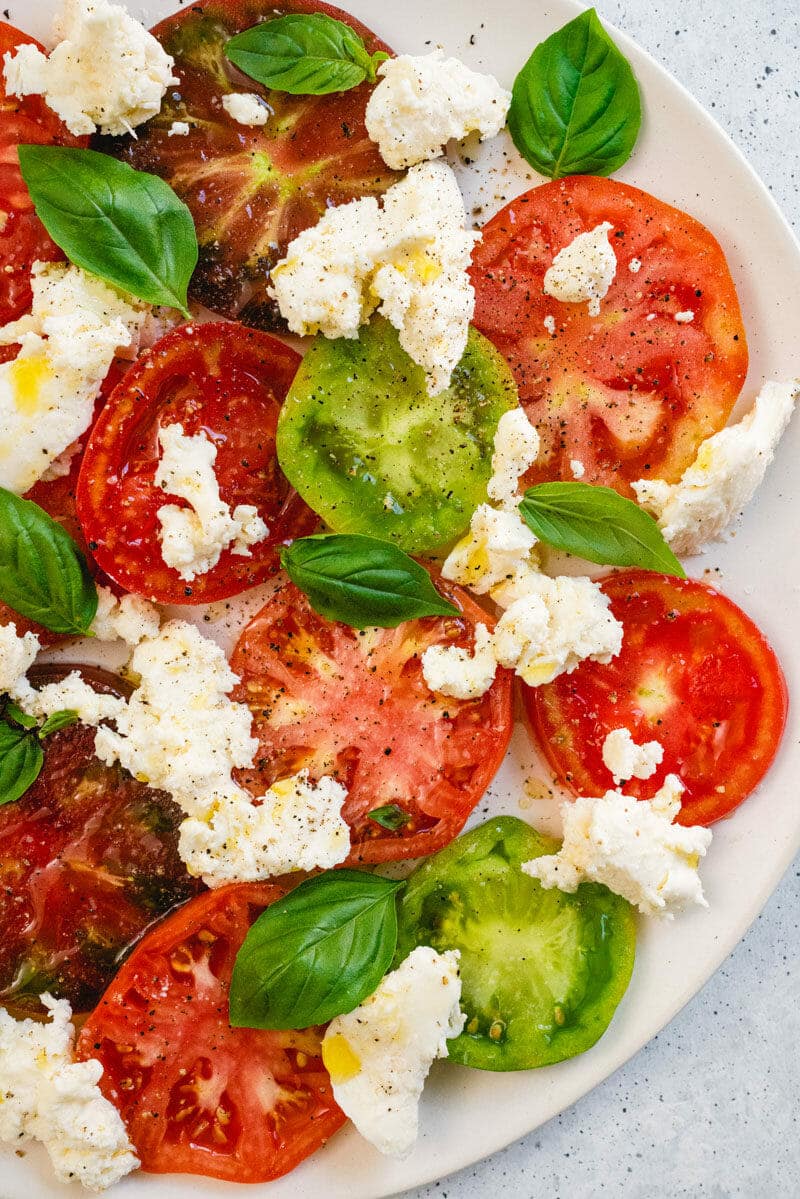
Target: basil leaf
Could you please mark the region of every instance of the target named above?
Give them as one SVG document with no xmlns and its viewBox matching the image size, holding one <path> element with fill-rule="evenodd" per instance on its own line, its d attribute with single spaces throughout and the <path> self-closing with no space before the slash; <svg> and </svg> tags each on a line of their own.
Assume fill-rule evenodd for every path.
<svg viewBox="0 0 800 1199">
<path fill-rule="evenodd" d="M 604 29 L 594 9 L 587 10 L 538 45 L 514 82 L 507 125 L 518 151 L 540 173 L 554 179 L 573 174 L 610 175 L 629 158 L 641 125 L 641 105 L 638 86 L 629 64 Z"/>
<path fill-rule="evenodd" d="M 412 816 L 397 805 L 390 804 L 372 810 L 368 813 L 368 817 L 382 827 L 390 831 L 396 831 L 402 828 L 410 822 Z"/>
<path fill-rule="evenodd" d="M 23 711 L 19 706 L 9 699 L 6 703 L 4 713 L 6 721 L 10 721 L 20 726 L 24 729 L 29 730 L 35 727 L 38 723 L 35 717 L 31 716 Z"/>
<path fill-rule="evenodd" d="M 577 482 L 551 482 L 529 488 L 520 504 L 520 512 L 528 526 L 541 541 L 592 562 L 606 565 L 631 566 L 684 578 L 686 573 L 666 542 L 656 522 L 636 504 L 610 488 Z"/>
<path fill-rule="evenodd" d="M 21 170 L 38 215 L 51 237 L 73 263 L 149 304 L 176 307 L 188 318 L 187 287 L 198 258 L 197 239 L 191 213 L 166 182 L 154 175 L 137 170 L 105 154 L 87 150 L 52 146 L 22 145 L 17 148 Z"/>
<path fill-rule="evenodd" d="M 38 741 L 23 729 L 15 728 L 4 722 L 0 722 L 0 806 L 15 801 L 25 793 L 39 775 L 44 759 L 43 751 Z"/>
<path fill-rule="evenodd" d="M 38 732 L 38 737 L 41 740 L 53 733 L 77 723 L 79 719 L 79 713 L 74 710 L 66 709 L 51 714 L 44 722 Z"/>
<path fill-rule="evenodd" d="M 349 90 L 367 80 L 375 81 L 377 65 L 389 57 L 385 52 L 368 53 L 360 36 L 346 24 L 321 13 L 287 15 L 258 24 L 231 38 L 225 46 L 225 54 L 239 69 L 266 87 L 296 95 L 321 95 Z"/>
<path fill-rule="evenodd" d="M 281 551 L 282 565 L 291 579 L 307 596 L 313 609 L 328 619 L 341 622 L 360 629 L 373 626 L 394 627 L 405 621 L 425 616 L 459 615 L 458 609 L 437 592 L 426 570 L 393 544 L 363 535 L 331 534 L 300 538 Z"/>
<path fill-rule="evenodd" d="M 35 503 L 21 498 L 0 487 L 0 599 L 17 612 L 55 632 L 79 635 L 86 635 L 97 610 L 97 592 L 82 552 L 65 530 Z"/>
<path fill-rule="evenodd" d="M 237 955 L 230 986 L 230 1022 L 232 1026 L 271 1029 L 298 1029 L 320 1024 L 353 1009 L 375 990 L 391 964 L 397 941 L 396 893 L 406 884 L 351 870 L 334 870 L 313 877 L 270 906 L 251 927 Z"/>
</svg>

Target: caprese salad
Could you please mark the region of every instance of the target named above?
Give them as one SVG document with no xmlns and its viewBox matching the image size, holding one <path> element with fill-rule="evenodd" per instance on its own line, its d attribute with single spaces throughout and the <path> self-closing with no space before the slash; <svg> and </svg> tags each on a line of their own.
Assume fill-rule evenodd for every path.
<svg viewBox="0 0 800 1199">
<path fill-rule="evenodd" d="M 800 381 L 767 381 L 743 421 L 726 424 L 748 373 L 746 328 L 722 247 L 693 217 L 609 176 L 633 153 L 642 114 L 633 70 L 590 9 L 537 45 L 509 90 L 439 49 L 398 55 L 361 23 L 317 0 L 199 0 L 148 30 L 110 0 L 63 0 L 48 48 L 3 23 L 0 197 L 0 1140 L 13 1152 L 42 1141 L 59 1179 L 105 1189 L 135 1169 L 258 1183 L 287 1173 L 349 1120 L 383 1154 L 413 1150 L 424 1080 L 437 1057 L 480 1070 L 530 1070 L 586 1052 L 607 1029 L 633 972 L 637 922 L 705 904 L 700 872 L 712 830 L 758 787 L 778 750 L 788 704 L 781 668 L 764 635 L 736 605 L 681 564 L 724 532 L 756 491 L 792 413 Z M 563 800 L 559 841 L 515 817 L 475 814 L 510 744 L 515 690 Z M 474 228 L 451 163 L 457 142 L 503 136 L 544 180 Z"/>
</svg>

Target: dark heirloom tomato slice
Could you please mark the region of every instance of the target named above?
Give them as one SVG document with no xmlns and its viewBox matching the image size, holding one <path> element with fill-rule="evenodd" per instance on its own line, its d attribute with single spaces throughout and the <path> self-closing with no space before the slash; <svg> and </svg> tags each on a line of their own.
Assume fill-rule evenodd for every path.
<svg viewBox="0 0 800 1199">
<path fill-rule="evenodd" d="M 609 577 L 601 585 L 611 600 L 611 610 L 624 626 L 622 652 L 606 666 L 586 660 L 574 671 L 536 689 L 524 688 L 524 703 L 542 746 L 561 781 L 578 794 L 601 795 L 614 783 L 601 758 L 604 739 L 611 730 L 625 726 L 638 743 L 654 739 L 664 746 L 664 762 L 650 779 L 626 782 L 625 793 L 651 799 L 668 772 L 677 773 L 685 785 L 679 823 L 707 825 L 727 815 L 745 799 L 761 781 L 777 752 L 787 717 L 787 690 L 778 660 L 761 632 L 742 610 L 715 589 L 698 581 L 632 571 Z"/>
<path fill-rule="evenodd" d="M 215 312 L 264 329 L 285 329 L 274 301 L 267 295 L 270 268 L 284 255 L 289 242 L 303 229 L 316 223 L 326 208 L 368 194 L 380 194 L 400 176 L 388 170 L 365 128 L 364 116 L 370 85 L 324 96 L 296 96 L 265 89 L 228 62 L 222 50 L 231 36 L 260 22 L 295 13 L 324 12 L 350 25 L 363 37 L 370 52 L 389 49 L 355 18 L 318 0 L 213 0 L 197 3 L 159 23 L 152 31 L 174 59 L 179 85 L 167 92 L 159 116 L 137 130 L 137 139 L 101 139 L 98 144 L 137 168 L 161 175 L 190 207 L 198 233 L 200 256 L 189 294 Z M 271 117 L 263 127 L 248 127 L 234 121 L 222 108 L 221 97 L 230 92 L 258 93 L 267 103 Z M 189 135 L 168 136 L 173 121 L 189 122 Z"/>
<path fill-rule="evenodd" d="M 183 816 L 170 797 L 139 782 L 119 767 L 107 767 L 94 756 L 94 729 L 79 723 L 46 737 L 44 766 L 37 780 L 20 800 L 0 808 L 0 1003 L 20 1015 L 40 1011 L 38 996 L 43 990 L 68 999 L 77 1013 L 91 1009 L 113 976 L 125 951 L 159 916 L 196 893 L 203 885 L 189 877 L 177 853 L 177 828 Z M 89 683 L 104 693 L 128 694 L 129 688 L 116 676 L 95 668 L 78 668 Z M 30 673 L 33 683 L 54 681 L 75 667 L 35 667 Z"/>
<path fill-rule="evenodd" d="M 724 425 L 746 377 L 748 358 L 745 334 L 735 288 L 722 249 L 708 230 L 690 216 L 633 187 L 612 180 L 586 176 L 558 180 L 530 190 L 503 209 L 483 228 L 483 239 L 473 254 L 472 278 L 477 292 L 476 324 L 505 354 L 515 373 L 523 406 L 542 437 L 541 459 L 526 476 L 526 483 L 573 477 L 569 462 L 579 460 L 585 468 L 584 481 L 608 485 L 628 495 L 630 482 L 646 476 L 675 481 L 694 457 L 699 443 Z M 616 276 L 596 318 L 589 316 L 587 303 L 565 304 L 543 293 L 543 278 L 556 253 L 581 233 L 610 221 L 609 239 L 617 258 Z M 691 323 L 676 322 L 676 313 L 694 313 Z M 544 320 L 554 318 L 555 334 L 549 333 Z"/>
<path fill-rule="evenodd" d="M 121 1112 L 144 1170 L 158 1173 L 193 1173 L 244 1183 L 267 1181 L 287 1173 L 318 1148 L 344 1123 L 345 1117 L 333 1100 L 331 1084 L 320 1057 L 321 1030 L 267 1031 L 228 1026 L 228 992 L 235 956 L 253 920 L 285 891 L 272 884 L 251 884 L 226 887 L 199 897 L 164 921 L 141 942 L 124 966 L 85 1025 L 77 1043 L 78 1058 L 98 1058 L 104 1067 L 100 1087 Z"/>
<path fill-rule="evenodd" d="M 88 139 L 72 137 L 59 119 L 40 97 L 31 96 L 20 99 L 6 94 L 3 77 L 0 73 L 0 325 L 15 320 L 27 310 L 31 302 L 30 269 L 34 260 L 55 261 L 63 259 L 61 251 L 52 241 L 33 210 L 33 205 L 19 169 L 17 150 L 18 144 L 34 144 L 80 146 L 86 145 Z M 43 49 L 36 40 L 7 23 L 0 21 L 0 59 L 20 44 L 33 44 Z"/>
<path fill-rule="evenodd" d="M 223 599 L 265 580 L 277 567 L 279 544 L 311 531 L 318 520 L 291 488 L 276 463 L 275 438 L 279 410 L 300 361 L 298 353 L 271 336 L 227 322 L 182 326 L 168 334 L 142 355 L 113 393 L 98 418 L 84 454 L 77 488 L 77 509 L 84 536 L 98 565 L 121 587 L 165 603 L 193 604 Z M 153 484 L 160 452 L 157 433 L 162 425 L 180 423 L 188 436 L 203 432 L 218 447 L 215 468 L 222 498 L 232 509 L 239 504 L 255 505 L 270 531 L 266 538 L 253 546 L 249 557 L 234 554 L 231 548 L 223 552 L 216 566 L 188 584 L 162 560 L 157 513 L 162 504 L 178 502 Z"/>
<path fill-rule="evenodd" d="M 254 769 L 240 772 L 242 783 L 258 796 L 276 780 L 307 767 L 313 779 L 332 774 L 349 789 L 342 813 L 352 829 L 351 864 L 410 858 L 435 852 L 457 834 L 492 779 L 504 755 L 512 729 L 511 674 L 500 669 L 491 690 L 478 700 L 461 701 L 430 693 L 422 675 L 421 656 L 429 645 L 451 643 L 472 649 L 476 622 L 493 622 L 462 590 L 439 581 L 436 586 L 461 609 L 461 616 L 412 620 L 392 629 L 357 630 L 321 618 L 292 584 L 285 583 L 242 633 L 230 663 L 242 681 L 234 697 L 250 706 L 259 747 Z M 401 827 L 388 830 L 369 817 L 370 811 L 389 805 L 401 808 Z"/>
</svg>

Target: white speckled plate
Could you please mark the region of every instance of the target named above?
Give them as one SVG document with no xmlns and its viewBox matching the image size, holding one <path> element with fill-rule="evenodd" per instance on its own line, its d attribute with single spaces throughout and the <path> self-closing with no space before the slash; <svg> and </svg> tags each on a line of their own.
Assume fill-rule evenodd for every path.
<svg viewBox="0 0 800 1199">
<path fill-rule="evenodd" d="M 326 1199 L 375 1199 L 438 1178 L 496 1151 L 571 1105 L 639 1050 L 698 991 L 750 926 L 800 845 L 800 805 L 797 800 L 800 750 L 793 719 L 778 758 L 764 785 L 732 818 L 717 825 L 703 876 L 710 907 L 666 924 L 643 921 L 633 982 L 608 1032 L 591 1051 L 568 1062 L 530 1073 L 490 1075 L 440 1063 L 431 1074 L 421 1109 L 419 1143 L 412 1157 L 401 1165 L 384 1159 L 348 1128 L 285 1180 L 245 1192 L 271 1198 L 326 1195 Z M 618 43 L 631 58 L 641 86 L 646 114 L 642 136 L 632 158 L 618 176 L 684 208 L 709 226 L 725 248 L 739 291 L 750 343 L 750 375 L 738 412 L 746 409 L 763 379 L 800 374 L 796 311 L 800 285 L 800 248 L 767 192 L 733 144 L 684 89 L 629 39 L 618 33 Z M 795 515 L 800 489 L 794 464 L 800 459 L 800 421 L 794 422 L 757 500 L 728 542 L 690 564 L 693 575 L 710 568 L 724 591 L 743 606 L 770 637 L 782 661 L 792 694 L 800 694 L 800 663 L 795 614 L 800 598 L 800 557 L 796 550 Z M 419 53 L 437 43 L 472 66 L 490 71 L 508 86 L 535 44 L 579 11 L 573 0 L 495 0 L 409 0 L 389 5 L 376 0 L 344 0 L 344 4 L 398 50 Z M 469 199 L 490 215 L 504 202 L 538 181 L 505 138 L 476 151 L 474 166 L 461 178 Z M 547 806 L 524 799 L 523 779 L 546 771 L 535 760 L 522 727 L 518 728 L 507 760 L 479 811 L 512 811 L 541 824 L 553 821 Z M 23 1158 L 4 1153 L 0 1161 L 0 1199 L 75 1199 L 79 1188 L 54 1185 L 44 1154 L 34 1149 Z M 235 1186 L 190 1176 L 140 1176 L 128 1177 L 114 1193 L 134 1199 L 209 1199 L 241 1193 Z M 35 34 L 46 34 L 54 0 L 34 0 L 30 6 L 12 2 L 11 20 Z M 149 23 L 173 10 L 172 2 L 133 3 L 129 7 Z M 229 640 L 231 628 L 219 627 L 220 640 Z"/>
</svg>

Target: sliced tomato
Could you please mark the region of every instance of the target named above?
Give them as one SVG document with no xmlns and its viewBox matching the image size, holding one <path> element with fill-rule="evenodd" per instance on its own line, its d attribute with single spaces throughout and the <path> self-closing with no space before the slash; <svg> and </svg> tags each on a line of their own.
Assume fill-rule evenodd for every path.
<svg viewBox="0 0 800 1199">
<path fill-rule="evenodd" d="M 228 62 L 223 48 L 231 36 L 258 23 L 288 14 L 322 12 L 350 25 L 363 37 L 370 52 L 389 49 L 355 18 L 318 0 L 202 0 L 160 22 L 152 31 L 174 59 L 179 84 L 166 94 L 159 116 L 137 130 L 138 138 L 105 139 L 99 144 L 135 167 L 162 176 L 189 206 L 197 229 L 201 257 L 189 290 L 193 298 L 216 312 L 264 329 L 285 329 L 274 301 L 268 295 L 270 271 L 299 231 L 316 223 L 327 208 L 366 194 L 380 194 L 399 177 L 388 169 L 366 132 L 364 116 L 371 85 L 325 96 L 296 96 L 265 89 Z M 271 115 L 264 127 L 248 127 L 234 121 L 222 107 L 222 97 L 231 92 L 257 93 L 267 104 Z M 186 136 L 168 136 L 174 121 L 188 122 L 191 130 Z"/>
<path fill-rule="evenodd" d="M 573 477 L 571 463 L 578 460 L 584 467 L 583 481 L 607 485 L 629 495 L 631 481 L 652 476 L 675 482 L 693 459 L 701 441 L 723 427 L 744 382 L 748 363 L 747 344 L 735 287 L 722 250 L 710 232 L 690 216 L 636 188 L 609 179 L 586 176 L 561 179 L 533 189 L 509 204 L 486 225 L 473 257 L 472 276 L 477 295 L 475 323 L 505 354 L 515 373 L 523 406 L 542 437 L 541 457 L 525 478 L 527 484 Z M 606 221 L 612 226 L 607 235 L 617 257 L 616 277 L 595 318 L 586 303 L 563 303 L 543 293 L 543 279 L 556 253 L 578 236 Z M 675 314 L 692 312 L 691 322 L 677 322 Z"/>
<path fill-rule="evenodd" d="M 17 154 L 18 144 L 34 144 L 80 146 L 87 144 L 87 139 L 73 137 L 52 110 L 37 95 L 21 99 L 7 95 L 2 75 L 0 75 L 0 325 L 15 320 L 30 307 L 32 296 L 30 282 L 31 265 L 35 261 L 57 261 L 63 258 L 61 251 L 50 238 L 34 211 L 31 199 L 21 175 Z M 33 44 L 43 49 L 36 40 L 7 23 L 0 21 L 0 58 L 21 44 Z"/>
<path fill-rule="evenodd" d="M 779 662 L 764 636 L 744 612 L 714 588 L 699 581 L 631 571 L 606 578 L 601 584 L 625 630 L 621 653 L 606 665 L 584 660 L 575 671 L 537 689 L 524 688 L 524 702 L 538 738 L 560 781 L 580 795 L 601 795 L 614 784 L 601 756 L 606 734 L 619 727 L 628 728 L 637 744 L 656 739 L 664 748 L 663 762 L 651 779 L 626 782 L 624 792 L 647 800 L 655 794 L 667 773 L 678 773 L 686 788 L 678 821 L 687 825 L 712 823 L 733 811 L 761 781 L 777 752 L 787 717 L 787 690 Z"/>
<path fill-rule="evenodd" d="M 284 891 L 273 884 L 232 885 L 199 897 L 164 921 L 139 944 L 83 1028 L 76 1047 L 78 1058 L 98 1058 L 104 1067 L 100 1087 L 120 1111 L 144 1170 L 159 1173 L 193 1173 L 244 1183 L 261 1182 L 284 1175 L 323 1144 L 344 1122 L 320 1056 L 320 1029 L 275 1032 L 228 1026 L 228 990 L 235 957 L 253 920 Z"/>
<path fill-rule="evenodd" d="M 278 465 L 274 447 L 279 410 L 300 361 L 295 351 L 268 335 L 226 321 L 176 328 L 138 359 L 102 409 L 85 451 L 77 487 L 77 510 L 83 533 L 95 561 L 119 586 L 164 603 L 196 604 L 226 598 L 262 581 L 276 570 L 279 544 L 313 530 L 317 519 L 289 486 Z M 166 503 L 185 503 L 155 487 L 154 478 L 160 453 L 158 433 L 162 425 L 180 423 L 188 436 L 203 432 L 218 447 L 215 468 L 222 499 L 233 508 L 240 504 L 254 505 L 270 530 L 267 538 L 253 546 L 251 556 L 236 555 L 231 547 L 223 552 L 216 566 L 188 583 L 162 561 L 157 510 Z"/>
<path fill-rule="evenodd" d="M 253 711 L 253 734 L 260 740 L 254 769 L 241 772 L 241 782 L 257 797 L 276 780 L 308 768 L 312 779 L 331 774 L 349 789 L 342 811 L 352 831 L 351 864 L 419 857 L 441 848 L 457 834 L 492 779 L 504 755 L 512 729 L 511 675 L 501 669 L 491 689 L 479 700 L 459 701 L 430 693 L 422 675 L 421 656 L 429 645 L 447 643 L 472 649 L 476 622 L 493 622 L 463 591 L 439 581 L 437 587 L 461 609 L 458 617 L 419 619 L 388 629 L 358 630 L 322 619 L 293 585 L 285 582 L 243 632 L 230 663 L 242 682 L 235 695 Z M 392 828 L 384 827 L 369 815 L 386 806 L 392 808 Z"/>
<path fill-rule="evenodd" d="M 140 783 L 120 767 L 107 767 L 94 756 L 94 729 L 80 723 L 46 737 L 44 765 L 38 778 L 21 799 L 0 809 L 0 1003 L 23 1015 L 40 1010 L 38 997 L 44 990 L 68 999 L 77 1013 L 91 1009 L 114 974 L 124 953 L 160 915 L 197 893 L 203 885 L 189 877 L 177 851 L 177 829 L 183 815 L 168 795 Z M 103 693 L 129 694 L 129 689 L 115 676 L 94 668 L 80 668 L 85 679 Z M 73 666 L 34 667 L 30 675 L 35 684 L 62 678 Z"/>
</svg>

